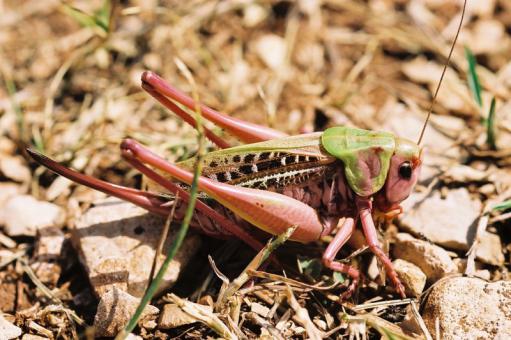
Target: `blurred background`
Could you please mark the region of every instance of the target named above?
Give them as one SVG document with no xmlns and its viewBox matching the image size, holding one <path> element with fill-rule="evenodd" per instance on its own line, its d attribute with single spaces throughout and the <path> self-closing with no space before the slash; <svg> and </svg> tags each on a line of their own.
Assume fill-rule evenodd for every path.
<svg viewBox="0 0 511 340">
<path fill-rule="evenodd" d="M 459 23 L 463 0 L 371 0 L 367 1 L 331 0 L 269 1 L 265 0 L 111 1 L 0 0 L 0 205 L 11 195 L 29 194 L 40 200 L 52 202 L 66 209 L 67 227 L 94 201 L 103 195 L 60 178 L 29 161 L 23 149 L 28 145 L 82 172 L 116 183 L 132 186 L 140 185 L 141 177 L 120 159 L 118 144 L 129 135 L 174 162 L 194 154 L 197 146 L 195 132 L 144 92 L 139 85 L 143 70 L 152 70 L 184 92 L 191 93 L 192 87 L 176 64 L 182 62 L 191 71 L 201 101 L 224 113 L 293 134 L 322 130 L 333 125 L 349 125 L 367 129 L 387 130 L 412 140 L 417 140 Z M 426 163 L 417 191 L 435 190 L 444 196 L 453 188 L 464 188 L 482 210 L 510 198 L 511 178 L 511 2 L 504 0 L 470 0 L 464 23 L 425 135 Z M 503 233 L 508 221 L 507 207 L 491 214 L 495 224 L 489 227 L 500 239 L 507 264 L 494 269 L 503 273 L 509 270 L 509 232 Z M 31 238 L 15 241 L 31 244 Z"/>
<path fill-rule="evenodd" d="M 354 125 L 362 128 L 390 130 L 416 141 L 459 21 L 462 1 L 327 1 L 305 0 L 300 1 L 146 1 L 142 2 L 62 1 L 2 1 L 0 62 L 2 76 L 0 125 L 3 163 L 27 166 L 20 157 L 21 145 L 30 145 L 85 172 L 104 178 L 121 174 L 125 182 L 127 167 L 119 162 L 117 146 L 122 137 L 132 136 L 172 159 L 193 151 L 195 140 L 193 131 L 140 90 L 140 77 L 142 70 L 152 70 L 189 94 L 191 87 L 175 65 L 178 58 L 192 71 L 201 101 L 228 114 L 292 133 L 321 130 L 331 125 Z M 484 123 L 493 97 L 497 98 L 496 117 L 497 143 L 505 148 L 509 143 L 510 117 L 508 111 L 510 36 L 510 4 L 505 1 L 474 1 L 469 4 L 464 26 L 435 109 L 431 129 L 425 137 L 434 156 L 452 156 L 449 161 L 461 161 L 457 144 L 471 142 L 484 149 Z M 471 93 L 464 47 L 469 48 L 475 57 L 480 84 L 481 106 Z M 32 181 L 31 190 L 38 190 L 40 169 L 31 180 L 28 171 L 9 169 L 2 165 L 2 174 L 18 182 Z M 71 186 L 46 178 L 50 191 L 35 193 L 52 200 L 68 196 Z M 434 175 L 426 171 L 425 177 L 430 178 Z"/>
</svg>

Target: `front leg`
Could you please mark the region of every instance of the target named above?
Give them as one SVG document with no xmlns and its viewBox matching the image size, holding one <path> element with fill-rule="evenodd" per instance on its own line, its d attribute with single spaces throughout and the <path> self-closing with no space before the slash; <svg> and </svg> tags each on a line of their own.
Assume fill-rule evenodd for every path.
<svg viewBox="0 0 511 340">
<path fill-rule="evenodd" d="M 358 270 L 351 266 L 335 260 L 336 255 L 352 235 L 355 229 L 355 220 L 351 217 L 344 220 L 333 240 L 332 240 L 323 254 L 322 261 L 325 266 L 333 270 L 346 274 L 352 278 L 352 282 L 345 293 L 343 293 L 341 297 L 342 300 L 349 298 L 355 290 L 360 278 L 360 274 Z"/>
<path fill-rule="evenodd" d="M 357 197 L 356 203 L 366 241 L 371 251 L 374 253 L 384 266 L 387 274 L 389 278 L 402 298 L 406 298 L 404 287 L 401 283 L 396 272 L 393 267 L 392 263 L 388 257 L 381 248 L 378 240 L 377 233 L 372 217 L 372 204 L 369 198 L 363 198 Z"/>
</svg>

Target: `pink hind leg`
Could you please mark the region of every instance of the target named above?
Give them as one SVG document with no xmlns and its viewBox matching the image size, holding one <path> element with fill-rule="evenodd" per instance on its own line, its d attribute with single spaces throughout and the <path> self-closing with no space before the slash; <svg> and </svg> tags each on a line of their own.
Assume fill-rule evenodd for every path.
<svg viewBox="0 0 511 340">
<path fill-rule="evenodd" d="M 218 213 L 203 202 L 197 199 L 196 204 L 196 210 L 198 210 L 218 224 L 227 231 L 238 238 L 243 241 L 255 250 L 258 251 L 263 248 L 263 244 L 245 230 L 226 217 Z M 133 154 L 124 152 L 122 157 L 134 167 L 149 178 L 168 190 L 173 193 L 179 193 L 179 197 L 183 198 L 185 201 L 189 201 L 190 197 L 189 193 L 185 191 L 174 183 L 165 178 L 153 170 L 149 168 L 138 159 Z"/>
<path fill-rule="evenodd" d="M 248 122 L 225 115 L 202 104 L 198 104 L 203 117 L 231 133 L 244 142 L 251 143 L 284 137 L 287 135 L 276 130 Z M 185 106 L 194 111 L 197 105 L 194 100 L 180 91 L 173 87 L 153 72 L 145 71 L 142 76 L 142 87 L 163 104 L 178 115 L 188 123 L 195 127 L 195 121 L 189 114 L 173 105 L 169 105 L 169 99 Z M 218 144 L 215 140 L 214 136 L 212 141 Z M 217 140 L 220 137 L 216 136 Z"/>
<path fill-rule="evenodd" d="M 360 278 L 360 274 L 358 270 L 351 266 L 334 260 L 337 254 L 343 246 L 349 239 L 355 230 L 355 222 L 353 218 L 347 218 L 342 224 L 334 238 L 330 243 L 324 253 L 322 259 L 324 265 L 332 270 L 347 274 L 352 278 L 352 282 L 348 288 L 347 291 L 342 294 L 341 299 L 347 299 L 353 294 Z"/>
<path fill-rule="evenodd" d="M 170 209 L 165 203 L 169 203 L 160 195 L 153 193 L 135 189 L 112 184 L 80 173 L 74 170 L 70 169 L 55 161 L 31 149 L 26 149 L 34 160 L 55 172 L 78 183 L 119 198 L 137 205 L 151 212 L 164 217 L 168 216 Z M 246 242 L 251 247 L 258 251 L 264 247 L 262 243 L 226 217 L 218 213 L 199 199 L 196 203 L 196 210 L 200 212 L 224 228 L 232 234 Z M 164 178 L 152 170 L 146 167 L 137 160 L 127 159 L 131 164 L 152 179 L 174 194 L 178 194 L 181 199 L 186 202 L 189 201 L 189 193 L 174 183 Z M 214 234 L 210 236 L 218 236 Z"/>
<path fill-rule="evenodd" d="M 200 175 L 198 179 L 198 188 L 203 192 L 243 219 L 256 227 L 274 235 L 279 235 L 295 224 L 298 227 L 290 238 L 293 240 L 305 243 L 317 240 L 324 228 L 322 223 L 314 209 L 302 202 L 275 192 L 260 190 L 221 183 Z M 136 159 L 143 163 L 162 171 L 182 182 L 191 185 L 193 178 L 192 173 L 173 164 L 160 157 L 133 140 L 126 139 L 122 142 L 121 147 L 122 154 L 127 159 Z"/>
<path fill-rule="evenodd" d="M 179 116 L 181 118 L 187 123 L 196 129 L 197 125 L 196 120 L 188 113 L 175 104 L 174 102 L 168 99 L 163 95 L 156 91 L 153 87 L 143 84 L 143 88 L 163 105 Z M 224 149 L 230 147 L 230 146 L 225 140 L 218 136 L 210 130 L 203 126 L 205 136 L 220 148 Z"/>
<path fill-rule="evenodd" d="M 27 151 L 32 158 L 37 162 L 58 174 L 78 183 L 94 189 L 130 202 L 158 215 L 165 216 L 169 214 L 170 209 L 165 206 L 166 200 L 163 199 L 162 196 L 157 194 L 117 185 L 103 181 L 68 168 L 61 164 L 31 149 L 27 149 Z"/>
<path fill-rule="evenodd" d="M 371 214 L 372 207 L 371 202 L 367 199 L 358 199 L 356 203 L 359 211 L 359 215 L 361 220 L 364 234 L 368 245 L 370 249 L 382 263 L 389 278 L 393 284 L 396 290 L 401 296 L 402 298 L 406 298 L 404 287 L 401 283 L 396 272 L 393 267 L 392 263 L 386 254 L 384 253 L 379 244 L 376 229 Z"/>
</svg>

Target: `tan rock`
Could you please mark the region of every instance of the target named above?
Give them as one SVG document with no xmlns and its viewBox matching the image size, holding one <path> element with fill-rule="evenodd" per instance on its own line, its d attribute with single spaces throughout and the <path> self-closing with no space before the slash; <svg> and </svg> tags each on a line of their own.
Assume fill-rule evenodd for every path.
<svg viewBox="0 0 511 340">
<path fill-rule="evenodd" d="M 0 210 L 0 220 L 4 221 L 6 234 L 10 236 L 35 236 L 38 229 L 49 227 L 58 227 L 62 226 L 65 220 L 65 214 L 63 209 L 54 204 L 37 200 L 33 197 L 29 195 L 17 195 L 9 198 Z"/>
<path fill-rule="evenodd" d="M 444 249 L 425 241 L 416 239 L 410 235 L 405 233 L 399 233 L 396 237 L 396 241 L 393 250 L 393 258 L 405 260 L 419 267 L 427 277 L 428 281 L 432 282 L 436 281 L 447 274 L 457 272 L 457 267 Z"/>
<path fill-rule="evenodd" d="M 142 296 L 145 290 L 153 261 L 156 247 L 160 239 L 165 220 L 131 204 L 115 199 L 109 199 L 99 204 L 85 213 L 78 221 L 72 235 L 73 241 L 79 250 L 80 258 L 86 269 L 90 280 L 96 294 L 100 296 L 113 287 L 116 287 L 138 297 Z M 181 248 L 170 264 L 158 291 L 166 290 L 173 285 L 177 279 L 181 268 L 186 265 L 199 247 L 200 239 L 198 235 L 190 233 L 182 244 Z M 175 236 L 177 229 L 171 227 L 168 237 L 164 246 L 164 254 L 159 257 L 159 266 L 164 261 L 165 253 Z"/>
<path fill-rule="evenodd" d="M 94 322 L 95 332 L 95 336 L 100 337 L 109 337 L 114 336 L 126 325 L 138 306 L 140 300 L 114 287 L 103 295 L 99 303 Z M 148 304 L 143 311 L 141 319 L 158 314 L 160 309 Z"/>
<path fill-rule="evenodd" d="M 39 260 L 53 260 L 58 259 L 61 255 L 65 239 L 65 235 L 60 228 L 52 227 L 40 229 L 37 232 L 36 238 L 35 257 Z"/>
<path fill-rule="evenodd" d="M 47 337 L 31 334 L 24 334 L 21 339 L 22 340 L 48 340 L 48 338 Z"/>
<path fill-rule="evenodd" d="M 126 340 L 142 340 L 144 339 L 140 336 L 136 335 L 132 333 L 130 333 L 126 338 Z"/>
<path fill-rule="evenodd" d="M 189 324 L 194 323 L 199 321 L 182 310 L 178 305 L 174 304 L 165 304 L 161 313 L 158 321 L 158 328 L 163 329 L 170 329 Z M 212 310 L 209 306 L 202 306 L 205 308 Z"/>
<path fill-rule="evenodd" d="M 500 281 L 491 283 L 475 278 L 457 277 L 455 278 L 447 278 L 439 282 L 432 290 L 425 304 L 423 315 L 424 320 L 431 333 L 435 335 L 435 324 L 437 317 L 440 325 L 439 338 L 446 340 L 463 339 L 511 339 L 511 281 Z"/>
<path fill-rule="evenodd" d="M 37 230 L 36 243 L 34 256 L 35 262 L 31 263 L 31 267 L 34 271 L 37 277 L 44 283 L 53 286 L 58 282 L 62 269 L 59 262 L 61 258 L 65 237 L 64 233 L 62 232 L 60 228 L 52 227 L 48 227 Z"/>
<path fill-rule="evenodd" d="M 425 286 L 426 282 L 426 275 L 422 272 L 420 268 L 415 265 L 402 259 L 398 259 L 393 261 L 393 265 L 401 281 L 405 288 L 405 291 L 408 296 L 413 296 L 417 297 L 421 294 Z"/>
<path fill-rule="evenodd" d="M 476 249 L 476 258 L 482 262 L 492 265 L 497 266 L 503 265 L 505 260 L 504 256 L 500 237 L 498 235 L 486 232 L 481 235 L 479 239 L 479 243 Z"/>
<path fill-rule="evenodd" d="M 482 205 L 480 201 L 471 198 L 467 189 L 463 188 L 453 190 L 449 190 L 446 197 L 441 197 L 440 192 L 435 192 L 430 196 L 420 201 L 415 201 L 411 199 L 404 202 L 405 213 L 400 220 L 402 229 L 414 235 L 422 235 L 436 244 L 449 248 L 459 250 L 468 250 L 474 236 L 476 223 L 480 215 Z"/>
<path fill-rule="evenodd" d="M 402 321 L 397 324 L 402 328 L 404 332 L 415 337 L 412 338 L 419 338 L 423 333 L 419 323 L 415 315 L 411 306 L 412 305 L 408 305 L 406 308 L 406 313 Z"/>
</svg>

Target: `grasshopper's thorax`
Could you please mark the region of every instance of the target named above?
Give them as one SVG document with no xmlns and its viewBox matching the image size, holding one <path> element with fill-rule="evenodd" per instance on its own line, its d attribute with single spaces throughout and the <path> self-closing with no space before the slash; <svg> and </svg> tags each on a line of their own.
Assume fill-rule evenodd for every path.
<svg viewBox="0 0 511 340">
<path fill-rule="evenodd" d="M 388 211 L 394 209 L 404 200 L 409 196 L 417 181 L 420 172 L 421 164 L 421 148 L 415 143 L 406 139 L 396 137 L 396 145 L 394 153 L 391 158 L 389 170 L 387 176 L 383 190 L 380 191 L 376 197 L 376 204 L 381 211 Z"/>
<path fill-rule="evenodd" d="M 374 197 L 378 208 L 383 211 L 393 210 L 402 201 L 408 197 L 417 180 L 420 169 L 420 147 L 411 141 L 397 137 L 387 132 L 378 132 L 348 127 L 333 127 L 325 131 L 322 135 L 322 145 L 329 154 L 341 160 L 344 165 L 346 180 L 353 191 L 360 197 Z"/>
</svg>

